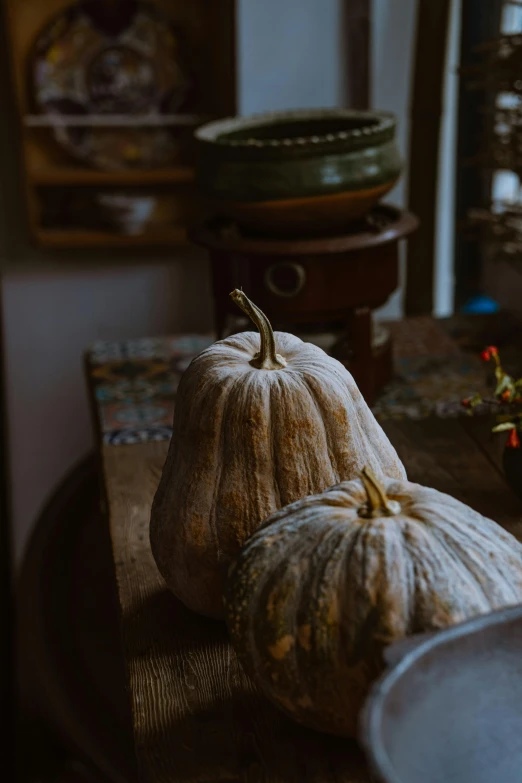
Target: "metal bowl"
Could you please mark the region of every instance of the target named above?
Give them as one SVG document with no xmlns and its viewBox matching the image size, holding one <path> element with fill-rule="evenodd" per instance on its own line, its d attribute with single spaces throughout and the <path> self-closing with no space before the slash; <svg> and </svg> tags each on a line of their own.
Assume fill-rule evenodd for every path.
<svg viewBox="0 0 522 783">
<path fill-rule="evenodd" d="M 361 740 L 377 780 L 383 783 L 518 783 L 522 780 L 522 605 L 492 613 L 437 633 L 419 637 L 390 648 L 388 660 L 395 665 L 375 685 L 366 704 L 361 720 Z"/>
</svg>

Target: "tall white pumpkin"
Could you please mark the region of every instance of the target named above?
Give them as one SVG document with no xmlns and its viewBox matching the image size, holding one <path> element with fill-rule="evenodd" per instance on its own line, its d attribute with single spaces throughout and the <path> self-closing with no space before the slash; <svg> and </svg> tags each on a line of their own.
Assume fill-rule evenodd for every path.
<svg viewBox="0 0 522 783">
<path fill-rule="evenodd" d="M 152 509 L 150 538 L 153 555 L 168 586 L 181 601 L 196 612 L 215 618 L 223 618 L 222 593 L 228 567 L 244 542 L 268 516 L 281 507 L 343 481 L 355 478 L 366 465 L 378 476 L 406 479 L 404 467 L 344 366 L 317 347 L 290 334 L 272 331 L 268 318 L 240 291 L 233 291 L 231 296 L 256 325 L 260 333 L 245 332 L 217 342 L 194 359 L 183 375 L 177 393 L 172 440 Z"/>
</svg>

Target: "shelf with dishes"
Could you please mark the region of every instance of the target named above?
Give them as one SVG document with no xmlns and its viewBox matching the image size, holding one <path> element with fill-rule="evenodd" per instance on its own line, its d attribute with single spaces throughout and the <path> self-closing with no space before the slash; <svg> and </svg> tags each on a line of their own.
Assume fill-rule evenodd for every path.
<svg viewBox="0 0 522 783">
<path fill-rule="evenodd" d="M 152 246 L 156 247 L 167 244 L 180 244 L 186 240 L 186 227 L 198 219 L 200 206 L 195 192 L 190 182 L 164 183 L 152 182 L 112 181 L 108 179 L 102 182 L 86 182 L 94 186 L 78 188 L 76 181 L 67 182 L 58 187 L 53 183 L 44 183 L 35 189 L 35 208 L 39 211 L 35 237 L 39 245 L 46 248 L 71 246 L 71 248 L 100 246 L 111 247 Z"/>
<path fill-rule="evenodd" d="M 28 222 L 33 239 L 42 248 L 133 248 L 172 246 L 185 241 L 187 227 L 197 218 L 199 207 L 194 180 L 193 130 L 213 118 L 236 113 L 235 27 L 237 1 L 179 0 L 116 0 L 110 3 L 105 0 L 5 0 L 14 90 L 18 110 Z"/>
</svg>

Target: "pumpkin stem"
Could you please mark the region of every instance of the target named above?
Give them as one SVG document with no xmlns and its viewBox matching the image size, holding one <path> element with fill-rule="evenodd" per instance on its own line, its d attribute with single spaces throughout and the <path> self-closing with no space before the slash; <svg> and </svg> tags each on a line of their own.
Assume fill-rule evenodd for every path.
<svg viewBox="0 0 522 783">
<path fill-rule="evenodd" d="M 266 315 L 254 304 L 249 299 L 242 291 L 235 289 L 230 295 L 233 300 L 240 308 L 253 322 L 259 330 L 261 341 L 260 350 L 249 363 L 258 369 L 272 370 L 281 369 L 287 366 L 286 360 L 280 355 L 276 353 L 275 340 L 273 329 Z"/>
<path fill-rule="evenodd" d="M 384 489 L 371 469 L 365 466 L 361 473 L 361 479 L 367 495 L 367 503 L 359 511 L 360 516 L 364 518 L 374 518 L 386 516 L 393 516 L 401 512 L 401 508 L 399 503 L 388 498 Z"/>
</svg>

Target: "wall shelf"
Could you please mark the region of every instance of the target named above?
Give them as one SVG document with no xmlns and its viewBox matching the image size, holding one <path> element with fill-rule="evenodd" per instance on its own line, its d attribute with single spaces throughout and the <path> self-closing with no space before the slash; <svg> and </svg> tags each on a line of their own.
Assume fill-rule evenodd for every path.
<svg viewBox="0 0 522 783">
<path fill-rule="evenodd" d="M 24 126 L 34 128 L 76 127 L 123 128 L 129 128 L 195 126 L 204 122 L 209 118 L 202 115 L 187 115 L 181 114 L 163 115 L 84 115 L 33 114 L 24 116 Z"/>
<path fill-rule="evenodd" d="M 135 115 L 108 114 L 62 115 L 37 113 L 31 87 L 35 44 L 42 31 L 74 4 L 73 0 L 7 0 L 3 5 L 20 133 L 23 168 L 23 185 L 29 231 L 35 243 L 44 249 L 123 248 L 167 247 L 185 243 L 188 226 L 198 219 L 202 209 L 194 185 L 192 133 L 195 127 L 209 120 L 234 114 L 236 110 L 236 0 L 147 0 L 170 19 L 180 38 L 180 51 L 191 87 L 181 114 L 150 113 Z M 128 127 L 131 140 L 164 127 L 174 138 L 172 157 L 165 167 L 146 170 L 101 170 L 90 167 L 60 140 L 68 128 L 112 136 L 112 128 L 122 137 Z M 131 237 L 104 230 L 108 217 L 98 198 L 97 187 L 100 191 L 112 188 L 145 189 L 157 200 L 146 234 Z M 67 226 L 79 226 L 73 230 Z"/>
<path fill-rule="evenodd" d="M 78 185 L 103 186 L 139 186 L 192 183 L 194 179 L 194 169 L 188 166 L 181 166 L 173 168 L 146 170 L 125 170 L 103 171 L 73 166 L 69 167 L 61 166 L 49 166 L 31 170 L 31 179 L 37 186 L 73 186 Z"/>
<path fill-rule="evenodd" d="M 86 249 L 94 247 L 121 248 L 142 247 L 169 247 L 183 244 L 187 242 L 187 233 L 185 228 L 179 227 L 166 227 L 159 229 L 150 229 L 146 233 L 134 236 L 130 236 L 109 232 L 72 229 L 55 230 L 39 229 L 38 234 L 39 243 L 43 248 L 56 249 Z"/>
</svg>

